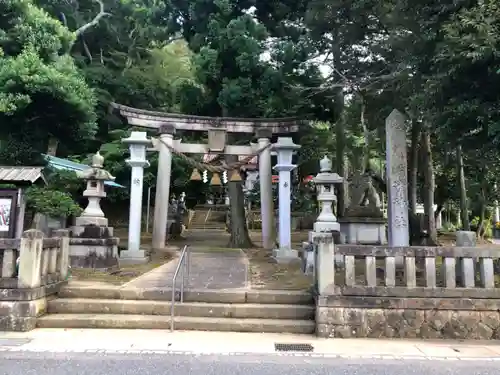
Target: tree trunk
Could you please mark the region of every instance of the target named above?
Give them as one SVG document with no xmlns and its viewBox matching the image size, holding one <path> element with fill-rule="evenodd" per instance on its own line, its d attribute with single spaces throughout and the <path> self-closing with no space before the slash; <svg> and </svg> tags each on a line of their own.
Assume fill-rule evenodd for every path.
<svg viewBox="0 0 500 375">
<path fill-rule="evenodd" d="M 228 180 L 228 193 L 230 204 L 230 238 L 228 247 L 233 248 L 250 248 L 254 246 L 250 238 L 246 220 L 244 197 L 241 181 L 232 181 Z M 236 163 L 238 159 L 237 155 L 225 155 L 226 164 Z"/>
<path fill-rule="evenodd" d="M 494 219 L 494 224 L 500 222 L 500 210 L 499 203 L 498 199 L 495 198 L 494 203 L 494 211 L 493 215 Z M 495 182 L 494 187 L 494 196 L 497 197 L 498 197 L 498 186 Z"/>
<path fill-rule="evenodd" d="M 416 215 L 417 202 L 418 196 L 418 176 L 419 154 L 419 149 L 421 128 L 420 123 L 416 121 L 412 121 L 411 136 L 410 164 L 409 187 L 409 204 L 411 212 Z"/>
<path fill-rule="evenodd" d="M 430 135 L 430 131 L 427 127 L 422 132 L 422 140 L 421 145 L 424 158 L 424 192 L 423 196 L 424 204 L 424 211 L 425 225 L 431 242 L 437 244 L 437 233 L 434 212 L 434 192 L 435 188 L 434 173 L 432 152 Z"/>
<path fill-rule="evenodd" d="M 460 207 L 461 225 L 462 229 L 466 231 L 470 231 L 470 224 L 468 214 L 468 207 L 466 185 L 465 180 L 464 169 L 464 165 L 461 145 L 458 145 L 456 149 L 457 165 L 457 171 L 458 181 L 460 192 Z"/>
<path fill-rule="evenodd" d="M 54 137 L 50 136 L 48 141 L 47 154 L 47 155 L 56 157 L 54 156 L 56 156 L 59 140 Z"/>
<path fill-rule="evenodd" d="M 346 205 L 347 181 L 348 176 L 346 163 L 345 150 L 345 124 L 344 117 L 342 114 L 335 125 L 336 145 L 336 158 L 335 158 L 337 166 L 336 165 L 337 172 L 340 176 L 344 178 L 343 183 L 338 185 L 337 217 L 343 217 L 345 212 Z"/>
<path fill-rule="evenodd" d="M 360 93 L 361 103 L 360 123 L 363 130 L 363 139 L 364 137 L 363 149 L 362 164 L 360 172 L 363 173 L 370 169 L 370 132 L 367 125 L 366 120 L 365 111 L 366 113 L 366 105 L 364 95 Z"/>
<path fill-rule="evenodd" d="M 435 209 L 434 215 L 435 219 L 444 211 L 446 202 L 442 204 L 437 204 L 436 211 Z"/>
<path fill-rule="evenodd" d="M 484 223 L 486 215 L 486 200 L 487 182 L 485 177 L 486 173 L 486 172 L 483 168 L 480 173 L 481 178 L 480 199 L 480 217 L 476 234 L 478 238 L 483 238 L 485 233 L 484 232 Z"/>
</svg>

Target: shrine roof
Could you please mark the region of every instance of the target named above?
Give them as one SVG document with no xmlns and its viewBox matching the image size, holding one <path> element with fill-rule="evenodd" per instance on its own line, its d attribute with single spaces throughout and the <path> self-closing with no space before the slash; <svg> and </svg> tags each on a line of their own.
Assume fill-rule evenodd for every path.
<svg viewBox="0 0 500 375">
<path fill-rule="evenodd" d="M 207 131 L 210 128 L 218 127 L 225 128 L 228 132 L 247 133 L 253 133 L 259 128 L 268 128 L 275 134 L 293 133 L 298 131 L 299 126 L 308 123 L 305 119 L 296 117 L 274 118 L 246 118 L 224 117 L 212 117 L 169 113 L 157 111 L 145 110 L 135 108 L 116 103 L 111 103 L 111 108 L 127 120 L 130 125 L 134 126 L 150 128 L 158 128 L 164 124 L 173 124 L 177 130 Z"/>
<path fill-rule="evenodd" d="M 43 180 L 42 170 L 43 172 L 44 167 L 38 167 L 16 166 L 0 166 L 0 182 L 19 183 L 34 183 L 38 180 L 42 178 Z"/>
<path fill-rule="evenodd" d="M 77 163 L 73 162 L 69 160 L 48 155 L 44 155 L 46 159 L 49 166 L 55 169 L 61 170 L 72 171 L 76 172 L 85 170 L 91 168 L 89 165 Z M 113 181 L 104 181 L 104 184 L 111 187 L 120 188 L 125 188 L 124 186 L 117 183 Z"/>
</svg>

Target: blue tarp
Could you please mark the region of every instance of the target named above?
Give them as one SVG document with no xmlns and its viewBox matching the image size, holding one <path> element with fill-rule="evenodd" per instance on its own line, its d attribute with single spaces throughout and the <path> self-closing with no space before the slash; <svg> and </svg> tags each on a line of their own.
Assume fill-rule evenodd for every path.
<svg viewBox="0 0 500 375">
<path fill-rule="evenodd" d="M 49 166 L 55 169 L 62 170 L 75 171 L 82 171 L 90 168 L 88 165 L 76 163 L 69 160 L 56 157 L 47 155 L 44 155 L 47 161 Z M 119 188 L 125 188 L 125 187 L 112 181 L 105 181 L 104 184 L 108 186 Z"/>
</svg>

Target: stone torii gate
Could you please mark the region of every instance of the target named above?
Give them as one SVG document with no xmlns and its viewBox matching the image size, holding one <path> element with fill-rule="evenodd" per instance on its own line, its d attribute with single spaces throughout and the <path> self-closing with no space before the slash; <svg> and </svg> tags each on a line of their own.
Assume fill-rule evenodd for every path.
<svg viewBox="0 0 500 375">
<path fill-rule="evenodd" d="M 220 154 L 244 156 L 254 155 L 260 149 L 259 165 L 263 247 L 269 249 L 273 249 L 275 241 L 273 237 L 273 215 L 271 149 L 270 144 L 272 136 L 276 134 L 283 135 L 297 132 L 299 127 L 304 121 L 297 118 L 253 119 L 221 117 L 216 118 L 200 116 L 184 115 L 137 109 L 112 102 L 111 107 L 132 126 L 158 130 L 158 139 L 153 140 L 154 150 L 159 151 L 159 156 L 155 202 L 152 245 L 156 250 L 165 247 L 168 210 L 172 154 L 172 149 L 179 153 Z M 180 139 L 174 140 L 175 132 L 184 130 L 208 132 L 209 144 L 193 144 L 183 143 Z M 227 145 L 226 141 L 227 133 L 234 133 L 255 134 L 258 140 L 255 146 Z"/>
</svg>

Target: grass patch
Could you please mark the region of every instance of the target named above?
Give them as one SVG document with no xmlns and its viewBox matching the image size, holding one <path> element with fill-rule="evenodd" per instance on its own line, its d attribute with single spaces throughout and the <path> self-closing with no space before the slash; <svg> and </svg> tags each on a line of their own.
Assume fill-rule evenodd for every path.
<svg viewBox="0 0 500 375">
<path fill-rule="evenodd" d="M 71 268 L 71 280 L 76 281 L 81 281 L 105 283 L 116 285 L 121 285 L 138 277 L 172 260 L 175 256 L 173 252 L 154 252 L 151 257 L 151 259 L 147 264 L 125 265 L 117 269 L 111 269 L 106 271 L 100 270 L 81 268 Z"/>
<path fill-rule="evenodd" d="M 295 290 L 300 290 L 309 291 L 313 283 L 312 276 L 304 274 L 301 269 L 300 263 L 296 262 L 288 264 L 277 264 L 272 257 L 272 252 L 261 249 L 250 249 L 245 251 L 249 260 L 250 279 L 252 288 L 257 289 Z"/>
</svg>

